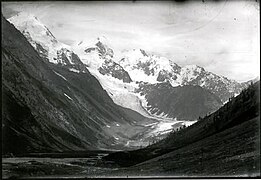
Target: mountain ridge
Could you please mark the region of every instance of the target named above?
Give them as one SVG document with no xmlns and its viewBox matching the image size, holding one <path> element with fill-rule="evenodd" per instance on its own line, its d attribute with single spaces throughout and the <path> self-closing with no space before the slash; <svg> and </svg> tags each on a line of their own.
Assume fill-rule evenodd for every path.
<svg viewBox="0 0 261 180">
<path fill-rule="evenodd" d="M 145 96 L 141 97 L 140 94 L 134 92 L 141 91 L 138 84 L 145 82 L 152 84 L 166 83 L 169 82 L 174 88 L 178 86 L 190 86 L 193 90 L 197 85 L 209 91 L 221 99 L 222 103 L 224 103 L 231 97 L 236 95 L 248 85 L 244 84 L 241 84 L 234 81 L 207 71 L 203 68 L 196 65 L 189 65 L 182 67 L 167 58 L 147 53 L 144 49 L 139 49 L 127 50 L 122 54 L 122 58 L 115 57 L 114 52 L 109 46 L 108 40 L 103 36 L 88 44 L 85 40 L 74 45 L 73 47 L 57 49 L 56 52 L 56 61 L 49 61 L 51 62 L 65 67 L 72 71 L 77 72 L 85 71 L 86 67 L 90 70 L 91 74 L 95 75 L 114 102 L 127 108 L 139 109 L 146 108 L 141 106 L 147 101 L 148 103 L 152 99 L 145 99 L 151 95 L 142 92 Z M 36 44 L 35 48 L 39 54 L 43 54 L 49 51 L 37 44 L 37 37 L 35 43 L 31 36 L 26 35 L 29 31 L 33 34 L 30 29 L 25 28 L 31 23 L 23 23 L 27 22 L 26 15 L 24 20 L 19 15 L 8 19 L 15 24 L 17 23 L 16 27 L 25 35 L 31 44 Z M 131 102 L 131 104 L 136 104 L 135 107 L 122 100 L 125 99 L 122 92 L 128 91 L 124 95 L 133 96 L 141 102 L 144 103 Z M 116 86 L 118 88 L 108 86 L 106 81 L 110 81 L 111 85 L 117 83 L 113 78 L 118 79 L 124 83 Z M 44 28 L 43 32 L 48 32 L 48 28 L 41 24 Z M 176 118 L 172 111 L 168 113 L 174 118 Z M 187 103 L 189 102 L 177 102 L 177 104 Z M 202 114 L 198 114 L 192 117 L 202 116 Z M 166 109 L 159 109 L 163 113 Z M 176 117 L 184 118 L 177 114 Z M 56 38 L 54 42 L 59 43 Z M 33 17 L 34 21 L 38 19 Z M 117 90 L 116 96 L 114 95 Z M 22 24 L 28 24 L 25 26 Z M 158 107 L 152 107 L 155 109 Z M 155 113 L 153 116 L 157 116 Z"/>
</svg>

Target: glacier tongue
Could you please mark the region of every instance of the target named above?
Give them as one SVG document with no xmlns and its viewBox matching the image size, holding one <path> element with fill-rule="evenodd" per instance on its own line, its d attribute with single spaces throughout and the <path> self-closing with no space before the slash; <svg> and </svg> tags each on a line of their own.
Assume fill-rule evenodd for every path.
<svg viewBox="0 0 261 180">
<path fill-rule="evenodd" d="M 123 107 L 131 109 L 139 113 L 145 117 L 155 119 L 162 123 L 158 125 L 160 126 L 158 127 L 163 126 L 166 124 L 175 124 L 177 120 L 172 118 L 167 118 L 167 114 L 155 115 L 151 113 L 146 110 L 147 104 L 146 98 L 138 93 L 135 92 L 135 89 L 138 88 L 138 84 L 137 84 L 133 82 L 129 83 L 125 83 L 118 79 L 114 78 L 110 76 L 100 74 L 97 70 L 90 68 L 88 68 L 91 74 L 95 76 L 99 81 L 102 86 L 107 92 L 114 102 L 115 103 Z M 190 122 L 194 122 L 196 121 L 192 121 Z"/>
<path fill-rule="evenodd" d="M 103 75 L 98 72 L 99 71 L 91 68 L 88 68 L 91 74 L 95 76 L 99 81 L 102 86 L 113 100 L 115 103 L 123 107 L 128 108 L 134 110 L 138 112 L 144 116 L 148 117 L 148 113 L 141 107 L 140 103 L 140 99 L 137 93 L 134 92 L 135 88 L 139 88 L 137 84 L 133 82 L 129 83 L 124 83 L 124 82 L 120 80 L 107 75 Z"/>
<path fill-rule="evenodd" d="M 146 146 L 155 141 L 164 138 L 170 132 L 174 129 L 176 129 L 184 125 L 189 126 L 197 121 L 184 121 L 166 117 L 166 114 L 156 115 L 152 114 L 145 109 L 147 102 L 145 97 L 134 91 L 139 85 L 133 82 L 129 83 L 124 83 L 120 80 L 109 76 L 100 74 L 96 69 L 88 68 L 91 74 L 95 76 L 99 81 L 102 86 L 113 100 L 117 104 L 123 107 L 131 109 L 139 113 L 145 117 L 157 120 L 156 122 L 149 124 L 145 124 L 144 126 L 149 128 L 149 130 L 143 134 L 142 138 L 139 141 L 135 140 L 130 140 L 126 143 L 125 147 L 135 147 Z M 112 126 L 106 125 L 107 128 L 111 128 Z"/>
</svg>

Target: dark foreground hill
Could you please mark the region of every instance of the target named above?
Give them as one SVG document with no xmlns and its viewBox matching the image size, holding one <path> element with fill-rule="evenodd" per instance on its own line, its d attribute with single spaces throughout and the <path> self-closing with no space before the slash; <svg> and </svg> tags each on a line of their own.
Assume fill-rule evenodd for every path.
<svg viewBox="0 0 261 180">
<path fill-rule="evenodd" d="M 240 95 L 232 99 L 221 108 L 212 114 L 203 118 L 198 122 L 189 127 L 176 132 L 173 132 L 165 139 L 144 149 L 139 150 L 114 153 L 103 158 L 107 160 L 112 160 L 122 166 L 133 166 L 124 170 L 117 174 L 134 175 L 149 175 L 200 175 L 211 175 L 215 176 L 230 175 L 237 175 L 256 176 L 260 175 L 260 97 L 260 81 L 251 86 L 247 89 L 242 91 Z"/>
</svg>

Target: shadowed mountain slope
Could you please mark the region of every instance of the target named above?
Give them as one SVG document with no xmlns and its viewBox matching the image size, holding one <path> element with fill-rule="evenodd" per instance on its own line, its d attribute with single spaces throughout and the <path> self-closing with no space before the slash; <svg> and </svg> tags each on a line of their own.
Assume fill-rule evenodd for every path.
<svg viewBox="0 0 261 180">
<path fill-rule="evenodd" d="M 167 117 L 170 117 L 180 119 L 192 120 L 197 119 L 201 116 L 203 116 L 216 110 L 223 105 L 220 99 L 209 91 L 199 86 L 186 85 L 184 86 L 172 87 L 170 83 L 166 83 L 152 84 L 140 84 L 138 90 L 142 95 L 144 94 L 147 101 L 147 104 L 146 108 L 150 113 L 158 115 L 162 114 L 167 114 Z"/>
</svg>

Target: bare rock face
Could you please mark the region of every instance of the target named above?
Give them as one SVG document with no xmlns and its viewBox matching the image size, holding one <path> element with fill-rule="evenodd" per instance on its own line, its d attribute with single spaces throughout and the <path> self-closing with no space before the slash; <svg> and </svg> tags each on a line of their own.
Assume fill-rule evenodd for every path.
<svg viewBox="0 0 261 180">
<path fill-rule="evenodd" d="M 95 45 L 97 46 L 97 49 L 99 53 L 99 57 L 100 56 L 104 58 L 106 58 L 106 56 L 110 56 L 108 57 L 113 58 L 113 56 L 114 54 L 112 49 L 104 45 L 102 42 L 98 41 Z"/>
<path fill-rule="evenodd" d="M 128 83 L 132 82 L 132 81 L 127 71 L 124 70 L 124 68 L 114 61 L 114 53 L 112 49 L 98 38 L 97 39 L 98 43 L 95 43 L 94 47 L 89 47 L 84 50 L 85 53 L 87 54 L 91 53 L 98 54 L 98 56 L 101 62 L 102 62 L 101 65 L 98 66 L 98 70 L 102 75 L 106 75 L 111 76 L 118 79 L 123 81 L 124 82 Z"/>
<path fill-rule="evenodd" d="M 161 70 L 158 75 L 157 80 L 157 81 L 161 82 L 168 81 L 171 79 L 176 80 L 177 78 L 177 76 L 176 75 L 169 72 L 165 70 Z"/>
<path fill-rule="evenodd" d="M 132 81 L 128 73 L 118 64 L 111 60 L 105 60 L 101 67 L 98 69 L 101 74 L 106 75 L 111 75 L 111 76 L 121 80 L 124 82 L 128 83 L 132 82 Z"/>
</svg>

